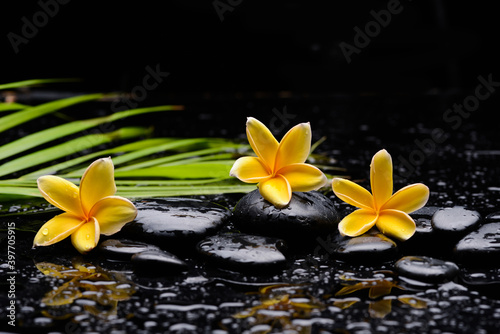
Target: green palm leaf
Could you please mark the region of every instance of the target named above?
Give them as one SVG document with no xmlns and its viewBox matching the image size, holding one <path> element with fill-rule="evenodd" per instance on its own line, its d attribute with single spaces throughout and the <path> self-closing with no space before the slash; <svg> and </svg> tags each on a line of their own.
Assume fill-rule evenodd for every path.
<svg viewBox="0 0 500 334">
<path fill-rule="evenodd" d="M 72 121 L 36 132 L 9 142 L 0 147 L 0 189 L 0 200 L 42 196 L 37 188 L 36 179 L 43 175 L 52 174 L 71 179 L 77 184 L 88 165 L 97 158 L 111 156 L 115 167 L 115 173 L 118 195 L 130 198 L 201 195 L 228 193 L 243 193 L 255 190 L 256 186 L 243 183 L 229 176 L 229 172 L 239 154 L 248 151 L 249 147 L 232 140 L 217 138 L 148 138 L 152 133 L 151 128 L 111 126 L 112 131 L 104 133 L 100 130 L 99 126 L 126 118 L 151 113 L 182 110 L 183 106 L 167 105 L 127 110 L 96 118 Z M 32 106 L 14 103 L 0 103 L 0 111 L 12 112 L 0 118 L 0 132 L 2 132 L 48 114 L 86 102 L 100 100 L 104 102 L 105 98 L 118 96 L 98 93 L 76 96 Z M 0 90 L 63 81 L 65 79 L 48 79 L 44 80 L 30 80 L 0 85 Z"/>
</svg>

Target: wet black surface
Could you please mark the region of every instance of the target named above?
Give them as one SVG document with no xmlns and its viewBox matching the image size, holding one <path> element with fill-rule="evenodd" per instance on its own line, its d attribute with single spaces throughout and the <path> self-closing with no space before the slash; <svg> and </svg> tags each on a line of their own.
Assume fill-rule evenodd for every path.
<svg viewBox="0 0 500 334">
<path fill-rule="evenodd" d="M 383 147 L 392 155 L 395 171 L 395 190 L 413 182 L 422 182 L 429 186 L 431 193 L 427 209 L 414 214 L 420 226 L 415 236 L 405 243 L 397 243 L 398 254 L 381 261 L 372 261 L 370 256 L 356 262 L 336 257 L 329 247 L 333 239 L 325 235 L 303 241 L 308 247 L 287 249 L 283 266 L 271 272 L 245 272 L 212 264 L 194 250 L 196 243 L 177 244 L 166 241 L 154 244 L 186 262 L 187 270 L 152 277 L 137 269 L 131 261 L 120 261 L 96 251 L 81 258 L 67 239 L 53 246 L 31 250 L 34 233 L 55 211 L 44 213 L 40 200 L 29 203 L 2 203 L 2 212 L 11 212 L 15 215 L 1 217 L 1 248 L 7 250 L 9 224 L 15 227 L 15 273 L 11 273 L 6 252 L 1 253 L 0 277 L 3 287 L 11 288 L 9 279 L 15 276 L 16 328 L 7 325 L 9 311 L 4 306 L 0 311 L 1 329 L 15 332 L 80 333 L 84 332 L 187 333 L 262 333 L 266 332 L 317 333 L 322 331 L 336 333 L 496 333 L 500 316 L 500 266 L 496 254 L 496 238 L 486 240 L 495 250 L 479 267 L 459 258 L 453 251 L 456 243 L 434 232 L 429 222 L 437 208 L 460 206 L 477 211 L 483 218 L 500 211 L 500 134 L 490 117 L 494 109 L 489 100 L 475 113 L 451 123 L 443 119 L 443 113 L 464 96 L 430 95 L 416 96 L 344 96 L 315 99 L 307 98 L 234 100 L 230 103 L 215 99 L 186 103 L 187 111 L 182 115 L 169 114 L 165 125 L 156 129 L 158 135 L 208 135 L 244 138 L 245 116 L 253 116 L 267 124 L 278 137 L 297 122 L 311 121 L 314 141 L 326 135 L 326 141 L 316 150 L 335 160 L 334 166 L 346 169 L 326 172 L 347 175 L 367 188 L 371 156 Z M 447 282 L 428 282 L 398 274 L 394 265 L 402 256 L 423 256 L 457 263 L 460 272 Z M 213 196 L 195 196 L 198 200 L 209 201 L 232 210 L 243 194 Z M 324 193 L 342 217 L 355 210 L 334 197 L 330 190 Z M 204 233 L 211 235 L 226 232 L 239 233 L 229 216 L 215 229 Z M 270 111 L 285 105 L 291 117 L 280 122 Z M 480 230 L 496 227 L 495 218 L 479 221 Z M 435 129 L 441 129 L 447 140 L 435 141 Z M 0 304 L 8 306 L 10 299 L 3 293 Z M 14 214 L 27 209 L 38 211 L 32 214 Z M 68 298 L 56 299 L 53 291 L 58 291 Z M 232 115 L 230 127 L 224 126 L 228 114 Z"/>
<path fill-rule="evenodd" d="M 317 191 L 293 193 L 289 204 L 283 209 L 277 209 L 260 195 L 259 190 L 254 190 L 240 199 L 233 210 L 232 220 L 237 228 L 243 231 L 254 233 L 286 238 L 286 239 L 295 243 L 305 243 L 307 239 L 314 240 L 314 236 L 331 233 L 337 230 L 338 223 L 340 218 L 335 207 L 329 198 Z"/>
<path fill-rule="evenodd" d="M 225 220 L 229 217 L 230 213 L 226 208 L 211 202 L 204 201 L 197 199 L 169 198 L 168 200 L 156 199 L 137 203 L 137 207 L 139 212 L 137 218 L 132 222 L 123 228 L 120 233 L 130 238 L 143 240 L 147 240 L 159 245 L 171 243 L 171 244 L 194 243 L 200 240 L 206 235 L 214 233 L 221 228 Z"/>
<path fill-rule="evenodd" d="M 449 235 L 452 234 L 459 235 L 464 234 L 472 229 L 479 224 L 481 218 L 480 214 L 476 211 L 466 209 L 463 207 L 452 207 L 450 208 L 443 208 L 439 210 L 433 215 L 431 223 L 434 229 L 439 232 L 443 232 Z"/>
<path fill-rule="evenodd" d="M 442 283 L 453 279 L 458 274 L 459 268 L 455 263 L 424 256 L 405 256 L 397 261 L 395 264 L 396 271 L 403 276 L 426 282 L 435 282 Z"/>
<path fill-rule="evenodd" d="M 197 248 L 198 252 L 208 260 L 214 263 L 218 268 L 227 269 L 256 272 L 260 271 L 268 273 L 279 269 L 284 266 L 286 262 L 286 256 L 281 252 L 287 248 L 284 240 L 255 235 L 250 235 L 242 233 L 228 233 L 212 236 L 207 238 L 198 243 Z"/>
</svg>

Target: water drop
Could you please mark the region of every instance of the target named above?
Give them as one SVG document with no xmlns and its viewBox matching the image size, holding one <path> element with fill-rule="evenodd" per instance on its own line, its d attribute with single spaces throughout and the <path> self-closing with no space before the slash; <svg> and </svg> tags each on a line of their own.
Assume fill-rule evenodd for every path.
<svg viewBox="0 0 500 334">
<path fill-rule="evenodd" d="M 45 228 L 42 230 L 42 234 L 45 236 L 47 236 L 49 232 L 48 229 L 49 228 Z"/>
<path fill-rule="evenodd" d="M 87 240 L 91 239 L 90 238 L 90 234 L 87 234 L 86 237 Z"/>
</svg>

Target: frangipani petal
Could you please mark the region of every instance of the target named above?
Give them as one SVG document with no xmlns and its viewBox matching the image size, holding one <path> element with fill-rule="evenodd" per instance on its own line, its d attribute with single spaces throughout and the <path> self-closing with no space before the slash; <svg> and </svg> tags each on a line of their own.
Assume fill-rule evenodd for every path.
<svg viewBox="0 0 500 334">
<path fill-rule="evenodd" d="M 336 196 L 343 201 L 351 205 L 364 209 L 374 209 L 373 197 L 368 190 L 353 182 L 352 181 L 340 178 L 334 178 L 332 182 L 332 188 Z"/>
<path fill-rule="evenodd" d="M 91 220 L 85 223 L 76 230 L 71 236 L 71 240 L 73 245 L 80 253 L 84 254 L 90 251 L 95 248 L 99 240 L 100 232 L 100 228 L 99 224 L 95 218 L 91 218 Z"/>
<path fill-rule="evenodd" d="M 383 296 L 389 295 L 392 289 L 395 285 L 394 282 L 393 282 L 386 280 L 382 280 L 378 281 L 370 288 L 369 293 L 369 297 L 372 299 L 376 299 Z"/>
<path fill-rule="evenodd" d="M 373 227 L 376 222 L 378 217 L 376 213 L 372 210 L 362 209 L 358 209 L 345 217 L 339 224 L 339 231 L 342 235 L 346 235 L 352 237 L 358 236 L 363 234 Z"/>
<path fill-rule="evenodd" d="M 92 163 L 83 174 L 80 185 L 80 196 L 83 210 L 87 215 L 96 202 L 105 197 L 111 196 L 116 193 L 116 187 L 114 179 L 114 167 L 111 158 L 101 158 Z"/>
<path fill-rule="evenodd" d="M 90 216 L 95 218 L 98 222 L 100 226 L 100 233 L 106 235 L 111 235 L 121 230 L 122 227 L 127 223 L 135 219 L 137 215 L 137 210 L 133 203 L 123 197 L 115 196 L 111 196 L 102 199 L 96 203 L 90 212 Z"/>
<path fill-rule="evenodd" d="M 39 177 L 37 181 L 39 190 L 44 198 L 51 204 L 62 210 L 63 210 L 76 216 L 83 216 L 83 213 L 79 197 L 79 188 L 72 183 L 60 177 L 51 175 Z"/>
<path fill-rule="evenodd" d="M 288 165 L 298 163 L 304 163 L 309 155 L 311 146 L 311 129 L 309 123 L 302 123 L 295 126 L 288 131 L 280 142 L 276 155 L 275 170 L 276 171 Z"/>
<path fill-rule="evenodd" d="M 415 211 L 423 207 L 427 203 L 429 196 L 429 188 L 421 183 L 406 186 L 395 193 L 393 195 L 381 208 L 381 210 L 388 209 L 392 209 L 402 211 L 408 213 Z"/>
<path fill-rule="evenodd" d="M 292 191 L 307 192 L 305 191 L 315 190 L 325 185 L 328 181 L 326 177 L 323 172 L 314 166 L 308 164 L 298 163 L 296 164 L 292 164 L 284 167 L 278 171 L 278 174 L 286 178 L 290 185 Z"/>
<path fill-rule="evenodd" d="M 385 150 L 381 150 L 375 154 L 370 165 L 370 174 L 371 188 L 374 200 L 375 208 L 377 210 L 392 196 L 393 188 L 393 169 L 391 155 Z"/>
<path fill-rule="evenodd" d="M 391 313 L 392 307 L 392 299 L 380 299 L 382 300 L 372 301 L 370 302 L 368 311 L 370 315 L 371 318 L 382 319 L 390 313 Z"/>
<path fill-rule="evenodd" d="M 280 208 L 285 207 L 290 201 L 292 195 L 292 191 L 289 183 L 283 176 L 277 175 L 276 177 L 272 178 L 261 183 L 259 183 L 259 190 L 262 197 L 274 205 L 275 207 Z"/>
<path fill-rule="evenodd" d="M 43 225 L 39 230 L 35 236 L 33 246 L 47 246 L 58 242 L 64 239 L 70 235 L 77 230 L 80 226 L 84 224 L 81 218 L 74 216 L 68 213 L 64 213 L 54 217 Z"/>
<path fill-rule="evenodd" d="M 267 179 L 271 176 L 265 165 L 260 158 L 254 157 L 241 157 L 236 160 L 232 167 L 230 171 L 230 176 L 236 177 L 242 181 L 248 183 L 258 183 Z"/>
<path fill-rule="evenodd" d="M 379 230 L 385 235 L 394 237 L 402 241 L 409 239 L 415 232 L 416 226 L 414 220 L 406 213 L 402 211 L 386 209 L 379 213 L 379 217 L 376 224 Z"/>
<path fill-rule="evenodd" d="M 246 130 L 248 140 L 253 150 L 259 158 L 261 158 L 266 165 L 268 170 L 268 174 L 270 174 L 275 164 L 276 155 L 278 148 L 279 144 L 268 128 L 261 122 L 256 119 L 252 117 L 247 117 Z"/>
</svg>

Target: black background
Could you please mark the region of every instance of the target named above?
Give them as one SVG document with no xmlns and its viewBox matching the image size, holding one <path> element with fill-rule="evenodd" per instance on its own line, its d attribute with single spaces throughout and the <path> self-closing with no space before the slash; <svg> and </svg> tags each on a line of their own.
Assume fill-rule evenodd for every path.
<svg viewBox="0 0 500 334">
<path fill-rule="evenodd" d="M 6 2 L 0 14 L 2 67 L 1 83 L 35 78 L 72 77 L 83 78 L 83 85 L 93 90 L 128 90 L 142 83 L 146 66 L 157 67 L 171 75 L 158 88 L 157 93 L 255 92 L 285 91 L 317 93 L 347 92 L 366 93 L 423 93 L 453 89 L 473 89 L 477 84 L 477 76 L 492 74 L 495 79 L 498 54 L 498 14 L 493 2 L 423 1 L 400 0 L 401 13 L 390 16 L 391 20 L 348 64 L 339 45 L 343 42 L 354 45 L 355 27 L 364 30 L 366 24 L 374 20 L 370 12 L 384 10 L 391 1 L 281 1 L 219 0 L 218 4 L 226 4 L 232 8 L 219 15 L 212 1 L 139 1 L 131 2 L 66 0 L 55 9 L 55 14 L 37 28 L 36 34 L 17 46 L 17 54 L 12 44 L 13 35 L 22 36 L 26 20 L 33 24 L 38 13 L 43 10 L 41 3 L 53 3 L 57 0 Z"/>
</svg>

